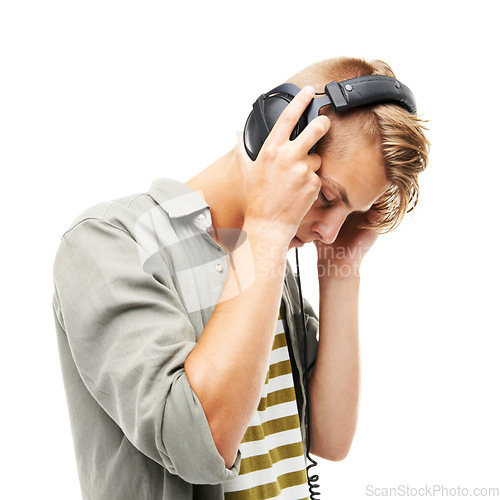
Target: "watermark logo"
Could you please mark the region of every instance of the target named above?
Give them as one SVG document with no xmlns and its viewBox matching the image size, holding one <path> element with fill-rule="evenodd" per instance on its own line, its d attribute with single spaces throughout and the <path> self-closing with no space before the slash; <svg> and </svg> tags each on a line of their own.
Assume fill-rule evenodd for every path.
<svg viewBox="0 0 500 500">
<path fill-rule="evenodd" d="M 500 487 L 464 487 L 459 485 L 449 486 L 441 484 L 437 484 L 416 486 L 401 484 L 394 486 L 378 486 L 370 484 L 365 487 L 365 495 L 368 497 L 421 497 L 434 497 L 438 498 L 453 497 L 469 498 L 490 497 L 500 497 Z"/>
</svg>

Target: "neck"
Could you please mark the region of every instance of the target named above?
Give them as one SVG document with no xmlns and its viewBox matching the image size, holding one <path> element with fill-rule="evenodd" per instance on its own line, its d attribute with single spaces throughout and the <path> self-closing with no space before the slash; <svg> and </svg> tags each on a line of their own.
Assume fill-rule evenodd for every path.
<svg viewBox="0 0 500 500">
<path fill-rule="evenodd" d="M 240 171 L 236 157 L 236 151 L 233 150 L 217 160 L 194 177 L 185 183 L 194 190 L 200 191 L 202 196 L 209 205 L 212 218 L 213 227 L 217 230 L 219 228 L 236 228 L 241 229 L 243 225 L 244 213 L 244 204 L 242 182 Z"/>
</svg>

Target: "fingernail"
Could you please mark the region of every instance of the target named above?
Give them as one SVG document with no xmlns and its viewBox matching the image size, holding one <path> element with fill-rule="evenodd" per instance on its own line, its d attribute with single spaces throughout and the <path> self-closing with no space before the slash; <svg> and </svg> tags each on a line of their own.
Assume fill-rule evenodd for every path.
<svg viewBox="0 0 500 500">
<path fill-rule="evenodd" d="M 311 96 L 314 95 L 315 91 L 314 87 L 309 85 L 304 87 L 304 92 L 305 90 L 306 94 L 311 95 Z"/>
</svg>

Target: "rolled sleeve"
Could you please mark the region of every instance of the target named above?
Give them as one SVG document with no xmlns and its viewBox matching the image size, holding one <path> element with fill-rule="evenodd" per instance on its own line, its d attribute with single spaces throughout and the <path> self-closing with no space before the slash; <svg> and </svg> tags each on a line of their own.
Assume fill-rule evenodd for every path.
<svg viewBox="0 0 500 500">
<path fill-rule="evenodd" d="M 157 276 L 147 273 L 141 264 L 138 244 L 128 232 L 101 219 L 88 219 L 79 223 L 63 236 L 54 264 L 54 278 L 56 290 L 54 308 L 67 337 L 72 357 L 83 383 L 97 403 L 119 426 L 128 440 L 141 452 L 187 482 L 199 484 L 216 484 L 234 478 L 239 472 L 239 456 L 232 469 L 227 469 L 214 443 L 206 417 L 200 402 L 192 390 L 184 370 L 184 362 L 196 343 L 196 334 L 178 294 Z"/>
<path fill-rule="evenodd" d="M 178 473 L 185 481 L 198 484 L 216 484 L 232 479 L 238 475 L 241 458 L 239 450 L 235 462 L 230 470 L 226 469 L 224 460 L 220 455 L 215 445 L 201 404 L 189 385 L 186 375 L 182 373 L 172 385 L 171 393 L 167 399 L 164 416 L 164 428 L 162 434 L 163 444 L 168 453 L 164 461 L 170 460 L 174 471 L 183 471 Z"/>
</svg>

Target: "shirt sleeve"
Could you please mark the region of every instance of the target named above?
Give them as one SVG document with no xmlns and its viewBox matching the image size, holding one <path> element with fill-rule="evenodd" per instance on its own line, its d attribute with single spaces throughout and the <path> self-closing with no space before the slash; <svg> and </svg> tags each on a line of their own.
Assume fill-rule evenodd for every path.
<svg viewBox="0 0 500 500">
<path fill-rule="evenodd" d="M 86 219 L 63 236 L 54 265 L 54 276 L 59 320 L 66 332 L 73 359 L 83 382 L 95 400 L 117 424 L 131 443 L 144 454 L 187 482 L 198 484 L 217 484 L 233 478 L 239 473 L 240 455 L 231 469 L 226 469 L 225 464 L 214 443 L 204 411 L 190 385 L 184 370 L 184 362 L 196 343 L 195 333 L 177 293 L 168 287 L 157 277 L 144 271 L 140 261 L 139 247 L 128 232 L 101 219 Z"/>
<path fill-rule="evenodd" d="M 316 361 L 319 339 L 319 319 L 317 314 L 307 299 L 303 297 L 304 312 L 305 318 L 305 331 L 307 347 L 307 372 L 309 380 L 312 375 Z M 302 323 L 302 315 L 300 309 L 299 288 L 296 274 L 293 271 L 289 262 L 287 260 L 286 275 L 286 284 L 289 291 L 291 303 L 291 310 L 293 317 L 293 321 L 295 325 L 297 346 L 300 351 L 300 362 L 303 366 L 303 347 L 304 335 Z"/>
<path fill-rule="evenodd" d="M 305 297 L 303 300 L 304 304 L 304 309 L 306 321 L 306 330 L 307 352 L 307 361 L 308 379 L 311 378 L 314 368 L 317 356 L 319 332 L 319 319 L 314 309 Z"/>
</svg>

